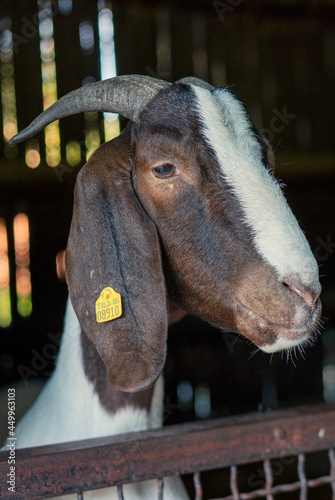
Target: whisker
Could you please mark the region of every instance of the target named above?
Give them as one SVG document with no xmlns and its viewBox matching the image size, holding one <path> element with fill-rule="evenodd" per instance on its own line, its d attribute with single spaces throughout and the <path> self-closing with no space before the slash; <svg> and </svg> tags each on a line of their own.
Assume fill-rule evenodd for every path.
<svg viewBox="0 0 335 500">
<path fill-rule="evenodd" d="M 324 326 L 328 321 L 329 323 L 329 318 L 325 316 L 322 315 L 319 321 L 321 321 L 321 322 Z"/>
<path fill-rule="evenodd" d="M 236 343 L 242 336 L 242 334 L 238 334 L 236 337 L 235 342 L 234 340 L 233 345 L 234 347 Z"/>
<path fill-rule="evenodd" d="M 290 353 L 291 348 L 287 348 L 286 351 L 286 364 L 288 364 Z"/>
<path fill-rule="evenodd" d="M 290 354 L 289 358 L 291 361 L 294 367 L 296 367 L 296 366 L 293 356 L 294 347 L 290 349 Z"/>
<path fill-rule="evenodd" d="M 303 343 L 302 345 L 298 345 L 299 354 L 300 354 L 304 361 L 306 359 L 305 350 Z"/>
<path fill-rule="evenodd" d="M 250 356 L 249 355 L 248 361 L 258 352 L 260 351 L 260 348 L 257 348 L 253 351 L 252 352 Z"/>
</svg>

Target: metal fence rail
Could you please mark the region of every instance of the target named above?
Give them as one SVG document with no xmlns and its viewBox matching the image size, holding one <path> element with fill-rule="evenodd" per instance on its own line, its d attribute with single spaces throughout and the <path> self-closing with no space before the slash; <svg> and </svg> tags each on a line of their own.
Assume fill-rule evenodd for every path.
<svg viewBox="0 0 335 500">
<path fill-rule="evenodd" d="M 123 499 L 122 484 L 158 478 L 158 498 L 163 498 L 164 484 L 160 477 L 194 473 L 195 499 L 202 499 L 201 471 L 231 467 L 231 494 L 223 500 L 244 500 L 264 497 L 268 500 L 272 500 L 275 493 L 300 489 L 302 500 L 306 498 L 307 488 L 328 483 L 332 491 L 332 499 L 335 500 L 335 461 L 334 457 L 335 435 L 335 406 L 306 407 L 240 416 L 172 426 L 160 429 L 97 439 L 18 450 L 15 457 L 16 500 L 31 498 L 35 499 L 76 492 L 79 499 L 84 491 L 111 486 L 118 486 L 119 498 Z M 246 493 L 240 493 L 237 478 L 237 465 L 264 461 L 265 488 Z M 298 454 L 298 483 L 274 486 L 270 460 Z M 329 449 L 329 475 L 309 480 L 304 472 L 304 454 Z M 0 498 L 5 499 L 14 497 L 4 480 L 9 472 L 8 452 L 0 452 Z"/>
</svg>

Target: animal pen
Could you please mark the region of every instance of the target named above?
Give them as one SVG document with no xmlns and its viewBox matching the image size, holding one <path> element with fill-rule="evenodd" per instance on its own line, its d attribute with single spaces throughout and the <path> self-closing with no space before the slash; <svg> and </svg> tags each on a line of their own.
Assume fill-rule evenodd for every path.
<svg viewBox="0 0 335 500">
<path fill-rule="evenodd" d="M 96 113 L 72 117 L 22 145 L 8 146 L 8 138 L 38 115 L 43 105 L 86 83 L 118 74 L 139 73 L 173 81 L 191 74 L 217 85 L 233 85 L 257 127 L 263 130 L 280 153 L 278 174 L 288 183 L 287 193 L 322 268 L 325 307 L 328 324 L 324 343 L 306 351 L 306 362 L 260 359 L 254 365 L 249 364 L 250 346 L 241 345 L 240 339 L 215 334 L 206 326 L 189 321 L 172 327 L 166 375 L 168 409 L 163 429 L 16 451 L 16 494 L 7 490 L 8 452 L 0 452 L 0 498 L 37 499 L 72 493 L 82 500 L 87 490 L 116 485 L 120 499 L 129 500 L 122 490 L 125 483 L 157 479 L 157 499 L 164 499 L 164 476 L 183 475 L 190 497 L 219 500 L 286 499 L 335 500 L 335 406 L 320 404 L 323 399 L 332 404 L 335 400 L 334 283 L 334 252 L 331 240 L 335 213 L 332 187 L 335 163 L 333 140 L 335 95 L 334 8 L 328 1 L 282 2 L 257 0 L 253 2 L 191 0 L 162 2 L 117 0 L 107 1 L 24 0 L 19 7 L 13 1 L 1 0 L 0 19 L 1 109 L 4 139 L 0 153 L 0 230 L 6 233 L 8 277 L 23 276 L 23 280 L 0 280 L 1 380 L 6 387 L 21 379 L 27 387 L 36 377 L 47 378 L 53 368 L 67 290 L 64 281 L 63 254 L 70 224 L 73 188 L 77 172 L 98 144 L 114 136 L 124 121 Z M 17 214 L 24 214 L 31 230 L 29 265 L 20 266 L 16 257 L 14 221 Z M 195 391 L 207 395 L 207 407 L 201 412 L 176 397 L 179 383 L 189 379 Z M 104 65 L 112 50 L 116 60 L 113 68 Z M 209 337 L 214 343 L 211 351 L 207 345 Z M 216 483 L 214 496 L 208 485 Z M 261 412 L 253 413 L 259 403 Z M 295 162 L 291 170 L 285 164 Z"/>
<path fill-rule="evenodd" d="M 123 485 L 131 482 L 157 478 L 157 500 L 164 500 L 164 476 L 183 474 L 193 475 L 193 499 L 200 500 L 204 499 L 202 486 L 201 473 L 212 469 L 228 484 L 222 484 L 222 496 L 216 498 L 222 500 L 252 500 L 258 498 L 296 498 L 302 500 L 309 498 L 335 500 L 335 459 L 334 448 L 335 422 L 335 406 L 319 406 L 269 412 L 265 414 L 252 414 L 235 417 L 171 426 L 161 429 L 105 438 L 26 449 L 17 451 L 17 489 L 15 496 L 18 500 L 30 498 L 40 499 L 63 494 L 76 493 L 78 500 L 82 500 L 85 490 L 110 486 L 117 486 L 120 499 L 129 500 L 123 493 Z M 8 453 L 3 451 L 0 455 L 0 477 L 6 477 L 8 468 L 7 459 Z M 284 471 L 289 465 L 294 467 L 296 479 L 290 482 L 283 482 Z M 313 467 L 312 476 L 308 462 L 312 453 L 323 451 L 324 455 L 318 457 L 319 465 Z M 0 491 L 2 499 L 13 498 L 3 481 Z M 247 479 L 245 469 L 240 475 L 239 466 L 249 465 Z"/>
</svg>

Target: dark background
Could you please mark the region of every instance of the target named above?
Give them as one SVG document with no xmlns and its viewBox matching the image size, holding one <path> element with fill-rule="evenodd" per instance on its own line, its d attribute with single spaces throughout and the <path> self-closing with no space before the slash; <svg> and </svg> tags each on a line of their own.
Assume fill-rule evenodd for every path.
<svg viewBox="0 0 335 500">
<path fill-rule="evenodd" d="M 155 76 L 171 81 L 190 75 L 202 78 L 217 86 L 229 85 L 245 105 L 254 124 L 268 136 L 276 152 L 278 177 L 286 184 L 286 196 L 318 259 L 323 289 L 322 299 L 326 330 L 314 347 L 307 349 L 304 360 L 301 355 L 288 360 L 286 354 L 266 355 L 259 352 L 250 358 L 255 348 L 241 338 L 221 333 L 192 317 L 171 328 L 166 373 L 165 424 L 200 418 L 194 410 L 195 398 L 184 404 L 177 397 L 177 385 L 184 380 L 191 385 L 195 394 L 205 395 L 206 417 L 324 401 L 325 390 L 329 401 L 335 401 L 335 380 L 323 382 L 323 368 L 335 367 L 335 301 L 334 263 L 335 257 L 334 202 L 335 158 L 334 144 L 335 114 L 335 2 L 322 0 L 192 1 L 113 1 L 73 0 L 71 12 L 62 13 L 56 0 L 51 0 L 58 97 L 84 84 L 85 77 L 100 79 L 98 8 L 112 8 L 117 74 L 134 73 Z M 25 164 L 25 143 L 10 149 L 1 134 L 0 155 L 0 216 L 6 223 L 8 234 L 12 308 L 12 323 L 6 328 L 0 328 L 0 381 L 5 386 L 23 381 L 18 366 L 26 368 L 27 387 L 34 387 L 35 379 L 46 378 L 53 369 L 54 342 L 50 336 L 61 332 L 67 293 L 66 284 L 57 278 L 55 260 L 58 252 L 66 247 L 72 209 L 72 194 L 77 172 L 85 160 L 85 133 L 91 125 L 82 114 L 61 120 L 61 165 L 52 169 L 45 161 L 43 132 L 37 135 L 42 163 L 33 170 Z M 22 129 L 42 111 L 42 88 L 39 32 L 28 28 L 38 14 L 38 2 L 34 0 L 0 1 L 0 31 L 10 27 L 14 41 L 13 62 L 18 128 Z M 21 318 L 16 309 L 15 270 L 12 223 L 17 212 L 24 212 L 29 216 L 33 312 L 28 318 Z M 66 163 L 65 148 L 70 139 L 81 144 L 83 160 L 74 168 Z M 79 42 L 79 24 L 90 22 L 94 31 L 94 49 L 84 51 Z M 94 118 L 103 142 L 102 115 Z M 290 118 L 279 118 L 287 112 Z"/>
</svg>

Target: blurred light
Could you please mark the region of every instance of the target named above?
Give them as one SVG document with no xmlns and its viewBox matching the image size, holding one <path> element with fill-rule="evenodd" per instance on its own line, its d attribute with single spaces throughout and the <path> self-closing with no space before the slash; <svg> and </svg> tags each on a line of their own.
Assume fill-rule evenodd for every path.
<svg viewBox="0 0 335 500">
<path fill-rule="evenodd" d="M 98 11 L 102 11 L 103 9 L 107 9 L 111 10 L 111 0 L 98 0 Z"/>
<path fill-rule="evenodd" d="M 18 268 L 16 274 L 17 288 L 17 292 L 20 298 L 26 298 L 30 296 L 31 292 L 31 285 L 30 272 L 28 269 L 24 268 Z"/>
<path fill-rule="evenodd" d="M 4 289 L 8 287 L 9 285 L 9 260 L 7 255 L 5 254 L 0 254 L 0 289 Z"/>
<path fill-rule="evenodd" d="M 297 117 L 295 124 L 295 128 L 297 143 L 299 150 L 305 150 L 311 147 L 312 139 L 312 125 L 311 121 L 306 118 L 301 117 Z"/>
<path fill-rule="evenodd" d="M 116 119 L 110 119 L 108 115 L 112 115 L 106 113 L 105 115 L 104 126 L 104 130 L 105 140 L 108 141 L 113 139 L 119 135 L 120 133 L 120 122 L 118 118 Z"/>
<path fill-rule="evenodd" d="M 94 83 L 96 82 L 96 78 L 95 77 L 90 75 L 91 76 L 87 76 L 83 79 L 82 84 L 84 86 L 89 84 Z"/>
<path fill-rule="evenodd" d="M 192 19 L 192 29 L 193 67 L 193 75 L 206 81 L 208 80 L 208 68 L 207 45 L 206 21 L 205 17 L 199 14 L 195 14 Z"/>
<path fill-rule="evenodd" d="M 99 33 L 101 80 L 117 76 L 114 37 L 114 32 L 113 15 L 111 10 L 108 6 L 107 2 L 99 0 L 98 4 L 99 12 L 98 19 Z M 117 114 L 111 113 L 104 113 L 104 132 L 106 141 L 110 140 L 117 136 L 120 132 L 119 119 Z"/>
<path fill-rule="evenodd" d="M 19 267 L 29 267 L 30 263 L 29 256 L 29 234 L 28 219 L 25 214 L 18 214 L 14 220 L 14 227 L 15 247 L 16 265 Z"/>
<path fill-rule="evenodd" d="M 192 409 L 193 407 L 193 388 L 191 383 L 187 381 L 180 381 L 182 382 L 178 383 L 177 389 L 178 405 L 182 411 L 187 411 Z"/>
<path fill-rule="evenodd" d="M 211 410 L 211 399 L 210 392 L 208 386 L 200 385 L 196 387 L 195 391 L 194 406 L 194 410 L 198 418 L 206 418 L 210 416 Z"/>
<path fill-rule="evenodd" d="M 98 112 L 88 112 L 84 114 L 85 122 L 85 135 L 86 157 L 86 162 L 93 152 L 99 147 L 100 143 L 100 137 L 98 123 Z"/>
<path fill-rule="evenodd" d="M 57 85 L 56 74 L 55 51 L 53 35 L 54 29 L 52 15 L 52 9 L 51 0 L 38 0 L 39 10 L 39 17 L 40 21 L 39 25 L 40 43 L 41 68 L 42 80 L 43 110 L 45 110 L 57 101 Z M 46 161 L 49 166 L 54 167 L 60 164 L 61 158 L 59 122 L 55 121 L 45 128 L 45 139 Z"/>
<path fill-rule="evenodd" d="M 49 38 L 53 37 L 53 22 L 51 18 L 49 17 L 47 17 L 41 21 L 39 25 L 39 27 L 40 37 L 43 39 L 51 39 Z"/>
<path fill-rule="evenodd" d="M 28 219 L 27 215 L 23 213 L 18 213 L 14 220 L 14 232 L 16 241 L 16 245 L 20 246 L 20 247 L 24 246 L 28 243 L 29 245 L 29 232 Z"/>
<path fill-rule="evenodd" d="M 155 16 L 156 18 L 156 46 L 157 68 L 157 72 L 158 76 L 164 79 L 167 78 L 167 79 L 171 78 L 172 71 L 171 52 L 171 40 L 170 33 L 171 31 L 169 9 L 165 7 L 157 8 Z"/>
<path fill-rule="evenodd" d="M 63 15 L 67 15 L 71 13 L 72 11 L 73 6 L 72 4 L 72 0 L 58 0 L 58 6 L 59 12 Z"/>
<path fill-rule="evenodd" d="M 4 220 L 0 218 L 0 327 L 7 327 L 11 324 L 12 318 L 11 308 L 10 289 L 9 285 L 10 285 L 9 259 L 8 256 L 8 240 L 7 233 L 6 224 Z"/>
<path fill-rule="evenodd" d="M 38 142 L 34 140 L 26 145 L 25 158 L 25 159 L 27 166 L 33 169 L 38 167 L 40 163 L 40 158 L 39 147 Z"/>
<path fill-rule="evenodd" d="M 80 44 L 82 49 L 85 54 L 90 54 L 94 52 L 94 31 L 92 23 L 90 21 L 86 21 L 79 24 L 79 30 Z"/>
<path fill-rule="evenodd" d="M 4 126 L 3 130 L 4 134 L 4 137 L 6 141 L 9 141 L 10 138 L 17 133 L 17 125 L 16 120 L 12 119 L 14 118 L 9 118 L 8 120 L 4 122 Z"/>
<path fill-rule="evenodd" d="M 57 253 L 56 258 L 56 270 L 58 279 L 62 281 L 65 281 L 66 278 L 65 273 L 65 250 L 61 250 Z"/>
<path fill-rule="evenodd" d="M 67 143 L 66 148 L 66 159 L 67 163 L 71 166 L 75 166 L 79 164 L 81 161 L 81 148 L 79 142 L 74 140 L 72 140 Z"/>
<path fill-rule="evenodd" d="M 15 86 L 14 75 L 13 52 L 13 38 L 11 30 L 11 20 L 8 18 L 3 18 L 0 23 L 0 70 L 2 115 L 3 127 L 3 134 L 5 142 L 5 156 L 8 158 L 12 158 L 16 156 L 18 151 L 17 145 L 9 146 L 8 142 L 11 137 L 17 133 L 17 116 L 16 107 Z"/>
<path fill-rule="evenodd" d="M 1 218 L 0 219 L 0 254 L 7 254 L 8 252 L 7 232 L 6 227 L 5 221 Z"/>
<path fill-rule="evenodd" d="M 323 369 L 323 377 L 324 395 L 325 401 L 328 403 L 334 403 L 335 401 L 335 365 L 333 364 L 328 364 L 330 365 L 326 365 Z"/>
<path fill-rule="evenodd" d="M 29 270 L 30 262 L 30 246 L 29 223 L 28 217 L 25 213 L 20 213 L 15 216 L 13 225 L 14 233 L 15 258 L 16 266 L 16 282 L 17 304 L 17 311 L 22 317 L 26 317 L 30 315 L 32 311 L 31 282 L 30 269 Z"/>
<path fill-rule="evenodd" d="M 32 304 L 31 297 L 18 297 L 17 302 L 17 310 L 20 315 L 24 318 L 28 317 L 31 315 L 32 311 Z"/>
<path fill-rule="evenodd" d="M 322 335 L 323 353 L 323 388 L 324 398 L 326 402 L 331 403 L 335 403 L 335 328 L 326 328 Z"/>
</svg>

